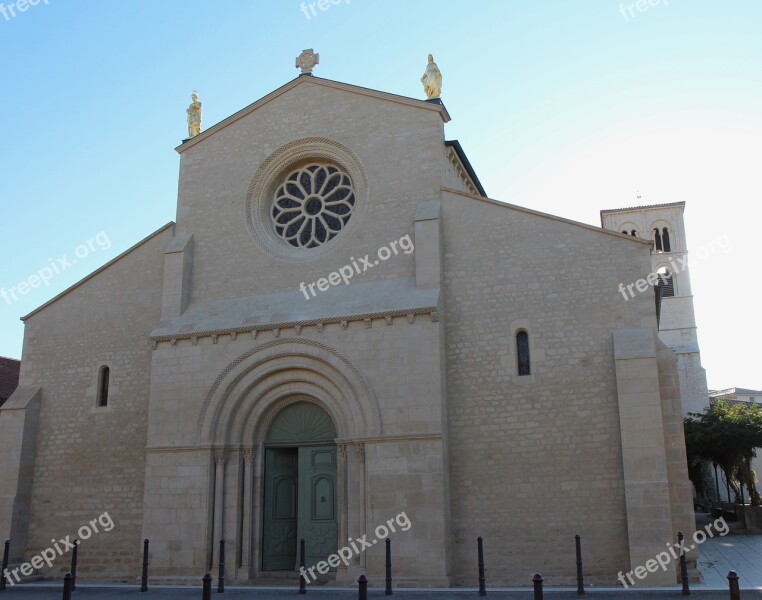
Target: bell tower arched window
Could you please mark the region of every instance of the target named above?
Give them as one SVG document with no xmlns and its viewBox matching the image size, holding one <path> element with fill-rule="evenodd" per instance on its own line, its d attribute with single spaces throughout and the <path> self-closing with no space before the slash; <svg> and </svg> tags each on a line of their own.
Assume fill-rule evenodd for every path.
<svg viewBox="0 0 762 600">
<path fill-rule="evenodd" d="M 661 267 L 657 272 L 658 277 L 657 286 L 661 289 L 661 298 L 671 297 L 675 297 L 674 277 L 671 271 L 666 267 Z"/>
<path fill-rule="evenodd" d="M 670 252 L 671 250 L 669 231 L 667 227 L 664 227 L 662 231 L 662 244 L 664 252 Z"/>
</svg>

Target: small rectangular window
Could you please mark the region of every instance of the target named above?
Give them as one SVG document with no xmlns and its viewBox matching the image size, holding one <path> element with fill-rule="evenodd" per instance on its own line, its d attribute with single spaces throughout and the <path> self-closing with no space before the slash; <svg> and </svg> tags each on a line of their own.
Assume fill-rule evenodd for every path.
<svg viewBox="0 0 762 600">
<path fill-rule="evenodd" d="M 530 375 L 530 361 L 529 350 L 528 333 L 525 331 L 521 331 L 516 334 L 516 344 L 518 368 L 518 375 L 521 376 Z"/>
<path fill-rule="evenodd" d="M 110 368 L 104 365 L 100 370 L 99 374 L 97 407 L 106 407 L 108 404 L 109 380 L 110 376 Z"/>
</svg>

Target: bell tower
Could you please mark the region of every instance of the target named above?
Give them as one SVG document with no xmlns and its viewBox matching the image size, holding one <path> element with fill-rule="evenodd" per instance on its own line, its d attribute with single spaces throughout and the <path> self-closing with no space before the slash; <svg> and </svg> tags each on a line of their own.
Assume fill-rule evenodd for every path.
<svg viewBox="0 0 762 600">
<path fill-rule="evenodd" d="M 658 275 L 656 283 L 661 289 L 661 303 L 659 327 L 659 338 L 677 354 L 680 380 L 680 393 L 683 412 L 701 412 L 708 404 L 708 392 L 705 370 L 701 364 L 690 277 L 684 219 L 685 202 L 672 203 L 607 210 L 601 210 L 601 222 L 603 228 L 646 239 L 652 241 L 651 256 L 652 273 Z"/>
</svg>

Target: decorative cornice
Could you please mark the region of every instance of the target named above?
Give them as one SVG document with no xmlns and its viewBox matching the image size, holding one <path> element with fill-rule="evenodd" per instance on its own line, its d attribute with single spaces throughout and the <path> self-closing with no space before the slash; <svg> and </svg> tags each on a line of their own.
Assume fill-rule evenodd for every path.
<svg viewBox="0 0 762 600">
<path fill-rule="evenodd" d="M 340 316 L 300 321 L 283 322 L 252 326 L 252 325 L 199 331 L 192 331 L 152 336 L 148 338 L 155 346 L 160 342 L 170 342 L 174 347 L 178 340 L 191 340 L 194 346 L 200 337 L 211 337 L 216 342 L 216 338 L 223 335 L 230 335 L 234 340 L 240 333 L 249 333 L 255 340 L 260 331 L 273 331 L 275 337 L 279 337 L 284 329 L 294 329 L 296 335 L 300 335 L 305 327 L 315 326 L 317 332 L 323 332 L 326 324 L 340 324 L 343 330 L 348 329 L 349 323 L 358 321 L 362 322 L 366 328 L 373 319 L 384 319 L 387 325 L 391 325 L 394 317 L 406 317 L 410 325 L 415 322 L 415 315 L 424 315 L 429 314 L 434 322 L 439 321 L 439 315 L 437 307 L 432 306 L 410 309 L 402 309 L 391 311 L 345 316 Z"/>
<path fill-rule="evenodd" d="M 477 187 L 473 183 L 466 168 L 461 161 L 455 149 L 449 146 L 447 156 L 449 161 L 461 181 L 466 187 L 469 193 L 475 195 L 481 195 Z"/>
</svg>

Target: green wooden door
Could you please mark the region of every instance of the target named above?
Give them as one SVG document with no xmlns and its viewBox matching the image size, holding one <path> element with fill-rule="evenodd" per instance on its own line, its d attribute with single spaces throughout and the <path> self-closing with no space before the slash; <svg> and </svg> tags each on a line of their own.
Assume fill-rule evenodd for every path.
<svg viewBox="0 0 762 600">
<path fill-rule="evenodd" d="M 309 566 L 325 559 L 337 551 L 336 486 L 336 446 L 324 446 L 322 447 L 299 447 L 299 478 L 298 537 L 306 540 L 306 565 Z"/>
<path fill-rule="evenodd" d="M 267 448 L 265 452 L 265 469 L 268 483 L 265 487 L 263 541 L 263 571 L 293 570 L 297 563 L 298 489 L 298 448 Z"/>
<path fill-rule="evenodd" d="M 266 440 L 263 521 L 263 571 L 298 569 L 298 541 L 303 537 L 306 542 L 306 567 L 312 566 L 337 551 L 336 455 L 335 428 L 331 419 L 319 406 L 305 402 L 299 402 L 289 406 L 278 414 L 270 427 Z"/>
</svg>

